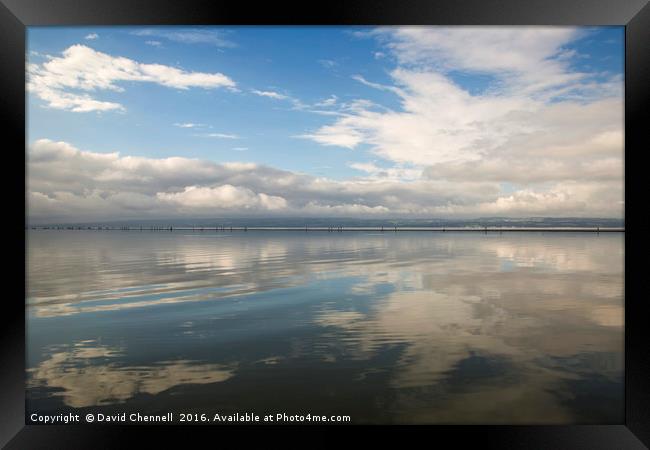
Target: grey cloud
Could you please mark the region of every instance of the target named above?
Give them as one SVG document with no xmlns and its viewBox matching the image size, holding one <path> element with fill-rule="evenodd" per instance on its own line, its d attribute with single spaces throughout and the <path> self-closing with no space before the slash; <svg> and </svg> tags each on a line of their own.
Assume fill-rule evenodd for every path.
<svg viewBox="0 0 650 450">
<path fill-rule="evenodd" d="M 208 161 L 178 157 L 159 159 L 82 151 L 65 142 L 56 142 L 44 139 L 33 142 L 28 153 L 28 219 L 33 222 L 182 217 L 189 214 L 208 217 L 220 214 L 338 216 L 364 217 L 370 215 L 383 216 L 440 217 L 490 215 L 539 215 L 549 211 L 559 215 L 617 215 L 622 206 L 620 190 L 613 186 L 595 183 L 567 181 L 550 185 L 541 185 L 506 194 L 502 192 L 499 183 L 491 179 L 454 179 L 454 172 L 447 167 L 445 177 L 436 177 L 430 167 L 419 178 L 409 171 L 410 180 L 399 179 L 399 170 L 395 178 L 371 175 L 342 181 L 308 175 L 251 163 L 230 163 L 218 164 Z"/>
</svg>

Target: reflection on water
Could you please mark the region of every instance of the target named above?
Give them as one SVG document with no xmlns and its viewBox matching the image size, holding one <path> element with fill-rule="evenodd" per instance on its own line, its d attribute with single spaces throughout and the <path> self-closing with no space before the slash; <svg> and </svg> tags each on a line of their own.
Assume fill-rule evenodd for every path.
<svg viewBox="0 0 650 450">
<path fill-rule="evenodd" d="M 229 233 L 30 231 L 28 235 L 28 410 L 36 412 L 82 410 L 165 412 L 188 408 L 193 412 L 227 412 L 349 414 L 356 423 L 623 423 L 623 235 L 618 233 L 515 233 L 497 234 L 404 232 L 400 233 L 241 232 Z"/>
<path fill-rule="evenodd" d="M 111 362 L 120 354 L 119 350 L 101 346 L 94 346 L 92 341 L 75 343 L 71 348 L 58 351 L 52 351 L 47 359 L 30 371 L 34 386 L 42 382 L 46 387 L 58 389 L 52 395 L 62 397 L 64 403 L 70 406 L 79 407 L 109 404 L 115 402 L 124 402 L 139 393 L 157 394 L 177 385 L 214 383 L 226 380 L 233 375 L 233 369 L 213 364 L 196 364 L 191 361 L 161 361 L 149 366 L 119 366 Z"/>
</svg>

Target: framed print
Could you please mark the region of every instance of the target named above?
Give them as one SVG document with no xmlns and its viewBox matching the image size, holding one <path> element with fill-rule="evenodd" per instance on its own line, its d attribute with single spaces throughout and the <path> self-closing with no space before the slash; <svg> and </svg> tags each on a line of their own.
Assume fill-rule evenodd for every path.
<svg viewBox="0 0 650 450">
<path fill-rule="evenodd" d="M 98 2 L 1 0 L 3 111 L 10 160 L 5 178 L 15 206 L 8 214 L 10 287 L 23 275 L 24 304 L 10 294 L 3 333 L 2 442 L 8 448 L 123 447 L 141 432 L 184 445 L 188 435 L 211 433 L 266 437 L 287 433 L 372 430 L 374 434 L 414 432 L 497 448 L 647 448 L 649 433 L 643 266 L 648 219 L 644 198 L 643 154 L 648 142 L 642 115 L 648 103 L 650 8 L 645 1 L 535 2 L 348 1 L 307 7 L 285 4 L 246 5 L 229 2 Z"/>
</svg>

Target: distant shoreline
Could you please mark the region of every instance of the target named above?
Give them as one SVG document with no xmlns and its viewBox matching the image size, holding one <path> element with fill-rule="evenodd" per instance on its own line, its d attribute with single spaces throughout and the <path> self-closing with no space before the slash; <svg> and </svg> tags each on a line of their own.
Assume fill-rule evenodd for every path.
<svg viewBox="0 0 650 450">
<path fill-rule="evenodd" d="M 329 227 L 248 227 L 232 227 L 228 226 L 218 227 L 180 227 L 166 226 L 119 227 L 97 226 L 32 226 L 25 229 L 38 230 L 83 231 L 143 231 L 171 232 L 176 231 L 213 232 L 237 232 L 260 231 L 291 231 L 314 232 L 345 232 L 364 231 L 383 232 L 387 233 L 408 231 L 413 232 L 494 232 L 535 232 L 539 231 L 556 232 L 625 232 L 625 227 L 350 227 L 337 226 Z"/>
</svg>

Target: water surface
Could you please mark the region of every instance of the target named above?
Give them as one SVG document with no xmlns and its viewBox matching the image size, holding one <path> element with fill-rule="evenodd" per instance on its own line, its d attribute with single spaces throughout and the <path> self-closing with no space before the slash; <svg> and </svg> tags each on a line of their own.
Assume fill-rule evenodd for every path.
<svg viewBox="0 0 650 450">
<path fill-rule="evenodd" d="M 350 414 L 353 423 L 623 423 L 623 233 L 564 233 L 342 232 L 184 232 L 54 231 L 34 230 L 27 233 L 27 413 L 139 411 L 148 414 L 169 412 L 327 414 Z"/>
</svg>

